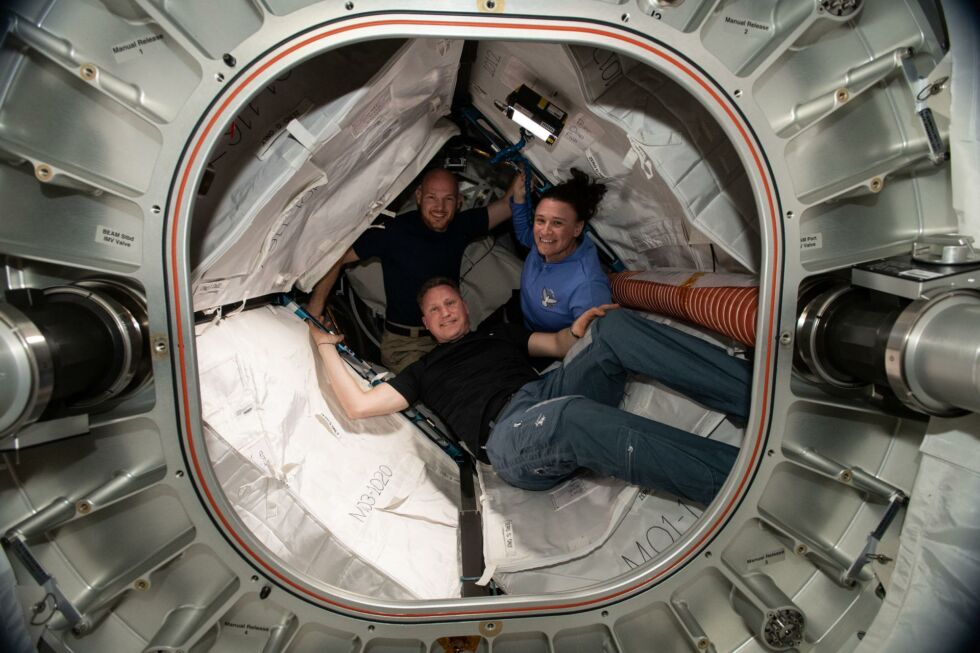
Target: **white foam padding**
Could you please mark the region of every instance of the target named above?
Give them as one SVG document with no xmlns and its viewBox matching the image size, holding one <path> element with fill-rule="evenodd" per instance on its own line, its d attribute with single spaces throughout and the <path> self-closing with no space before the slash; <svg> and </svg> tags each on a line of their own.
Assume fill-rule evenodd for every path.
<svg viewBox="0 0 980 653">
<path fill-rule="evenodd" d="M 371 222 L 417 174 L 439 148 L 458 129 L 443 118 L 449 112 L 463 42 L 440 39 L 424 39 L 407 41 L 367 83 L 314 107 L 305 106 L 285 115 L 289 120 L 256 152 L 243 147 L 228 151 L 226 157 L 237 157 L 237 176 L 210 215 L 195 215 L 195 221 L 206 221 L 210 228 L 202 234 L 200 260 L 193 272 L 194 307 L 199 310 L 289 289 L 295 283 L 309 290 Z"/>
<path fill-rule="evenodd" d="M 712 243 L 720 259 L 714 264 L 727 271 L 757 271 L 759 262 L 760 240 L 755 204 L 743 166 L 725 132 L 695 97 L 664 75 L 613 52 L 587 46 L 489 41 L 480 42 L 470 84 L 474 105 L 514 143 L 518 140 L 518 127 L 501 113 L 494 103 L 504 103 L 507 95 L 524 83 L 568 113 L 565 129 L 553 146 L 533 139 L 522 152 L 553 182 L 569 178 L 573 166 L 606 183 L 608 192 L 592 225 L 631 269 L 646 269 L 659 266 L 713 270 Z"/>
<path fill-rule="evenodd" d="M 439 598 L 459 596 L 459 562 L 457 542 L 459 482 L 457 465 L 401 415 L 352 420 L 345 416 L 323 374 L 305 324 L 285 309 L 266 306 L 225 318 L 216 324 L 199 327 L 197 345 L 203 420 L 211 432 L 208 450 L 226 496 L 246 525 L 271 552 L 302 571 L 341 589 L 376 596 Z"/>
</svg>

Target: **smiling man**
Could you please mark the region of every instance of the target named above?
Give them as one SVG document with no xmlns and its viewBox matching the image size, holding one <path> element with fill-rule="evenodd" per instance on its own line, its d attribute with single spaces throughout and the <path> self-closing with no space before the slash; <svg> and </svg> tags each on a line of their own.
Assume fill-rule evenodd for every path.
<svg viewBox="0 0 980 653">
<path fill-rule="evenodd" d="M 517 185 L 524 182 L 517 176 L 505 195 L 487 206 L 467 210 L 457 213 L 462 201 L 455 176 L 445 169 L 437 168 L 425 172 L 415 193 L 418 209 L 369 227 L 315 286 L 307 309 L 313 316 L 322 317 L 327 297 L 343 266 L 376 256 L 381 259 L 386 300 L 385 326 L 381 344 L 382 364 L 397 373 L 437 345 L 423 324 L 416 300 L 417 291 L 426 280 L 435 276 L 448 277 L 458 283 L 463 252 L 470 241 L 484 236 L 511 215 L 509 199 Z"/>
<path fill-rule="evenodd" d="M 546 490 L 583 468 L 705 504 L 719 491 L 737 455 L 737 449 L 619 409 L 629 372 L 641 373 L 704 405 L 744 421 L 748 413 L 751 365 L 704 341 L 609 304 L 587 310 L 567 328 L 555 333 L 529 332 L 521 325 L 498 325 L 470 330 L 469 313 L 454 281 L 437 277 L 424 283 L 418 297 L 424 323 L 439 345 L 390 381 L 364 390 L 348 373 L 334 346 L 343 338 L 310 328 L 331 384 L 345 412 L 353 419 L 398 412 L 421 400 L 439 416 L 474 455 L 493 466 L 499 476 L 512 485 L 529 490 Z M 563 358 L 580 338 L 585 342 L 560 367 L 540 377 L 535 373 L 528 356 Z"/>
</svg>

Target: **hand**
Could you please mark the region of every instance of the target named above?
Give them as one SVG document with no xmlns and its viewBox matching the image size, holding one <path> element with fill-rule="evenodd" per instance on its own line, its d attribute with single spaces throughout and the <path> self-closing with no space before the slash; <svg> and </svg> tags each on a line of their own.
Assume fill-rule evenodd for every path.
<svg viewBox="0 0 980 653">
<path fill-rule="evenodd" d="M 331 334 L 326 332 L 309 322 L 307 322 L 312 337 L 318 349 L 322 345 L 336 345 L 343 341 L 344 337 L 343 334 Z"/>
<path fill-rule="evenodd" d="M 584 336 L 591 323 L 596 319 L 600 317 L 605 316 L 607 312 L 620 308 L 620 304 L 606 304 L 588 309 L 577 318 L 573 323 L 570 328 L 572 335 L 579 338 Z"/>
</svg>

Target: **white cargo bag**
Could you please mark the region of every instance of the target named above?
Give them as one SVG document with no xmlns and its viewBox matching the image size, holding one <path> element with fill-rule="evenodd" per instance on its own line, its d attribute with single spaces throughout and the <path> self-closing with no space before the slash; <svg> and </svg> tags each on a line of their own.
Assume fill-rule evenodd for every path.
<svg viewBox="0 0 980 653">
<path fill-rule="evenodd" d="M 474 105 L 514 143 L 519 139 L 517 125 L 505 117 L 495 105 L 524 83 L 568 113 L 566 127 L 552 147 L 535 138 L 522 152 L 553 182 L 570 178 L 569 168 L 576 167 L 607 184 L 607 193 L 592 224 L 631 270 L 663 266 L 702 270 L 757 271 L 761 246 L 756 210 L 749 182 L 735 149 L 714 118 L 693 96 L 667 77 L 614 52 L 586 46 L 489 41 L 480 42 L 470 84 Z"/>
<path fill-rule="evenodd" d="M 460 595 L 457 537 L 459 482 L 457 465 L 401 415 L 349 420 L 320 372 L 306 325 L 284 308 L 266 306 L 238 314 L 199 329 L 197 340 L 203 420 L 214 433 L 208 448 L 227 498 L 255 535 L 273 552 L 300 565 L 313 565 L 326 574 L 318 579 L 344 589 L 369 594 L 377 587 L 397 585 L 411 598 L 444 598 Z M 330 558 L 320 555 L 322 546 L 332 549 Z"/>
<path fill-rule="evenodd" d="M 457 128 L 441 118 L 449 113 L 463 42 L 432 39 L 408 40 L 367 84 L 313 107 L 298 110 L 299 116 L 290 120 L 256 156 L 240 148 L 237 177 L 212 215 L 195 215 L 209 226 L 201 236 L 202 250 L 193 273 L 194 307 L 200 310 L 292 288 L 294 282 L 309 290 L 381 211 L 412 179 Z"/>
</svg>

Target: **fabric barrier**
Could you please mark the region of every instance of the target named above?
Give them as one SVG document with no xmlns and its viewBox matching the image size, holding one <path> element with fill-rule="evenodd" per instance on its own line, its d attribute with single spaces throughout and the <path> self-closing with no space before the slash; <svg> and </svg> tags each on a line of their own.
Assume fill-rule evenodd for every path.
<svg viewBox="0 0 980 653">
<path fill-rule="evenodd" d="M 750 275 L 724 274 L 670 270 L 653 270 L 644 272 L 630 271 L 610 274 L 613 301 L 627 307 L 679 318 L 714 330 L 750 347 L 755 345 L 758 304 L 758 281 Z"/>
</svg>

